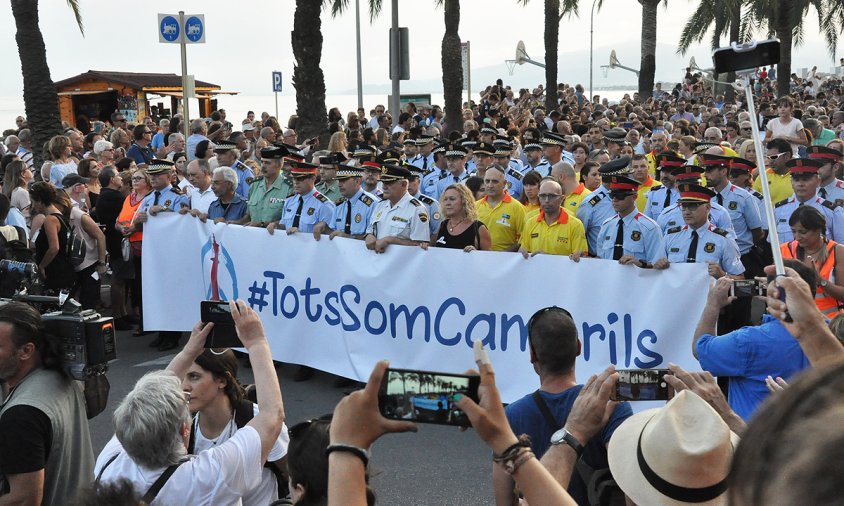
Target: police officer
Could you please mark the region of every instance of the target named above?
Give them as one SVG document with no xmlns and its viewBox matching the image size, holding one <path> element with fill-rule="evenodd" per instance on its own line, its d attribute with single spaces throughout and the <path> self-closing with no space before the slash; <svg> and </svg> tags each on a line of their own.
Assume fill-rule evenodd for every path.
<svg viewBox="0 0 844 506">
<path fill-rule="evenodd" d="M 512 147 L 510 143 L 506 141 L 495 141 L 494 148 L 494 160 L 495 164 L 501 167 L 505 170 L 505 178 L 507 181 L 507 186 L 508 192 L 515 198 L 519 200 L 523 192 L 523 188 L 522 181 L 523 177 L 522 173 L 513 166 L 513 163 L 518 163 L 517 160 L 511 159 Z"/>
<path fill-rule="evenodd" d="M 818 209 L 826 219 L 826 237 L 838 242 L 844 242 L 844 208 L 824 199 L 817 195 L 819 183 L 818 169 L 824 163 L 816 159 L 799 158 L 789 160 L 786 165 L 791 176 L 791 182 L 794 192 L 791 197 L 774 204 L 774 213 L 780 244 L 792 241 L 794 238 L 788 222 L 793 211 L 798 207 L 804 205 L 809 205 Z"/>
<path fill-rule="evenodd" d="M 675 179 L 671 172 L 674 168 L 683 166 L 687 163 L 685 159 L 669 152 L 664 152 L 656 155 L 656 165 L 659 171 L 661 185 L 652 187 L 648 193 L 645 207 L 643 213 L 650 218 L 655 220 L 663 210 L 675 204 L 679 197 L 679 192 L 675 186 Z"/>
<path fill-rule="evenodd" d="M 437 194 L 437 183 L 442 179 L 449 175 L 445 154 L 448 144 L 444 143 L 434 146 L 431 152 L 434 160 L 434 165 L 423 172 L 421 184 L 421 192 L 436 200 Z"/>
<path fill-rule="evenodd" d="M 244 198 L 248 197 L 250 183 L 254 180 L 255 174 L 249 166 L 241 162 L 239 158 L 241 154 L 239 149 L 237 149 L 237 143 L 229 140 L 221 140 L 216 143 L 214 150 L 216 154 L 218 166 L 225 166 L 230 167 L 235 170 L 238 176 L 238 184 L 235 191 L 240 197 Z"/>
<path fill-rule="evenodd" d="M 410 171 L 410 176 L 408 179 L 408 193 L 422 203 L 425 207 L 429 217 L 429 226 L 432 236 L 438 232 L 442 217 L 438 201 L 420 192 L 422 169 L 414 165 L 407 164 L 405 167 Z"/>
<path fill-rule="evenodd" d="M 626 155 L 603 164 L 599 169 L 602 181 L 602 185 L 592 192 L 591 196 L 579 205 L 576 211 L 577 218 L 581 220 L 586 230 L 588 247 L 590 256 L 598 256 L 599 238 L 600 229 L 603 223 L 616 214 L 612 206 L 612 202 L 609 196 L 610 177 L 623 174 L 629 175 L 629 165 L 631 158 Z"/>
<path fill-rule="evenodd" d="M 442 193 L 449 185 L 461 183 L 471 176 L 465 167 L 465 160 L 467 156 L 467 151 L 462 145 L 450 144 L 446 149 L 445 155 L 448 171 L 448 175 L 437 182 L 436 193 L 435 191 L 437 201 Z"/>
<path fill-rule="evenodd" d="M 624 265 L 636 265 L 640 267 L 650 267 L 664 255 L 664 245 L 662 233 L 655 221 L 637 210 L 636 201 L 639 182 L 631 177 L 619 175 L 610 177 L 609 190 L 613 209 L 617 214 L 604 222 L 598 235 L 599 244 L 596 249 L 599 257 L 604 259 L 615 260 Z"/>
<path fill-rule="evenodd" d="M 474 149 L 478 142 L 478 141 L 472 138 L 464 138 L 459 141 L 460 145 L 466 150 L 465 163 L 465 169 L 467 173 L 471 176 L 475 175 L 477 169 L 475 160 L 474 155 Z"/>
<path fill-rule="evenodd" d="M 340 200 L 336 205 L 330 225 L 331 231 L 329 239 L 339 236 L 357 239 L 364 239 L 374 208 L 379 199 L 361 189 L 361 183 L 363 172 L 359 167 L 341 166 L 338 171 L 336 176 L 342 196 Z"/>
<path fill-rule="evenodd" d="M 287 195 L 286 185 L 281 174 L 283 159 L 288 152 L 285 148 L 273 146 L 260 150 L 262 165 L 261 169 L 262 175 L 256 178 L 250 185 L 249 193 L 247 201 L 247 213 L 235 224 L 245 224 L 249 226 L 257 226 L 264 227 L 279 220 L 281 216 L 284 202 Z"/>
<path fill-rule="evenodd" d="M 409 163 L 421 169 L 424 174 L 434 167 L 434 156 L 432 152 L 434 147 L 433 136 L 424 134 L 416 138 L 416 145 L 418 152 L 415 157 L 409 160 Z"/>
<path fill-rule="evenodd" d="M 836 178 L 836 169 L 838 168 L 842 155 L 838 150 L 824 146 L 814 145 L 807 148 L 807 158 L 823 162 L 818 171 L 818 175 L 820 179 L 818 193 L 819 196 L 833 203 L 837 206 L 844 206 L 844 181 Z"/>
<path fill-rule="evenodd" d="M 542 144 L 537 140 L 531 140 L 523 145 L 523 149 L 526 160 L 526 164 L 523 171 L 524 174 L 531 171 L 536 171 L 543 177 L 550 175 L 551 165 L 548 161 L 543 158 L 542 153 Z"/>
<path fill-rule="evenodd" d="M 373 195 L 380 201 L 383 197 L 383 186 L 381 182 L 381 163 L 372 158 L 364 157 L 359 160 L 361 160 L 361 167 L 363 171 L 363 186 L 364 190 Z"/>
<path fill-rule="evenodd" d="M 497 136 L 493 143 L 496 153 L 496 163 L 502 167 L 506 167 L 508 166 L 519 172 L 520 174 L 524 172 L 524 165 L 520 159 L 515 157 L 515 146 L 511 140 L 511 139 L 506 136 Z M 504 148 L 510 149 L 506 156 L 502 154 L 500 155 L 497 153 L 503 153 Z"/>
<path fill-rule="evenodd" d="M 424 205 L 418 200 L 412 197 L 407 190 L 410 171 L 403 167 L 387 164 L 382 166 L 382 174 L 381 179 L 384 184 L 384 200 L 377 203 L 365 237 L 366 248 L 382 254 L 390 244 L 415 245 L 427 244 L 430 240 L 430 229 L 428 225 L 429 217 Z"/>
<path fill-rule="evenodd" d="M 657 216 L 656 220 L 665 235 L 667 229 L 683 224 L 682 213 L 682 209 L 678 200 L 678 203 L 665 209 Z M 714 201 L 710 207 L 710 215 L 709 220 L 717 227 L 727 231 L 728 235 L 735 240 L 735 234 L 729 214 L 726 209 L 715 202 Z M 692 165 L 686 165 L 672 169 L 672 174 L 675 179 L 675 186 L 684 183 L 700 184 L 700 177 L 702 173 L 701 167 Z"/>
<path fill-rule="evenodd" d="M 685 224 L 681 226 L 670 227 L 665 236 L 665 255 L 653 265 L 656 269 L 667 269 L 671 263 L 707 263 L 709 275 L 718 278 L 728 275 L 736 279 L 743 279 L 744 267 L 741 263 L 738 248 L 734 240 L 729 237 L 726 231 L 715 226 L 708 220 L 711 207 L 711 199 L 715 196 L 715 192 L 698 184 L 682 183 L 678 185 L 681 195 L 679 201 L 682 208 L 682 214 Z"/>
<path fill-rule="evenodd" d="M 272 235 L 278 224 L 289 235 L 299 231 L 313 233 L 315 238 L 327 230 L 328 224 L 332 222 L 335 205 L 324 195 L 314 189 L 314 185 L 318 166 L 310 163 L 297 161 L 290 161 L 295 195 L 285 201 L 280 221 L 268 224 L 267 229 Z"/>
<path fill-rule="evenodd" d="M 337 170 L 339 165 L 347 161 L 347 157 L 342 153 L 336 151 L 325 156 L 318 157 L 319 165 L 320 181 L 316 184 L 315 189 L 324 195 L 330 200 L 335 203 L 342 199 L 342 195 L 336 177 Z"/>
</svg>

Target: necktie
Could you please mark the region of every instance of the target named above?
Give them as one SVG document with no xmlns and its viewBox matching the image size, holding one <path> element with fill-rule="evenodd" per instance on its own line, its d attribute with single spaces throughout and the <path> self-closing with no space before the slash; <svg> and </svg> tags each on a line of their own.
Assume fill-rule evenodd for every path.
<svg viewBox="0 0 844 506">
<path fill-rule="evenodd" d="M 723 198 L 722 194 L 718 193 L 716 196 L 717 200 L 717 203 L 721 206 L 723 206 Z"/>
<path fill-rule="evenodd" d="M 668 189 L 666 191 L 666 196 L 664 201 L 663 206 L 664 209 L 668 207 L 670 205 L 671 195 L 671 191 L 672 190 Z"/>
<path fill-rule="evenodd" d="M 427 157 L 423 157 L 423 168 L 422 166 L 423 172 L 427 170 Z"/>
<path fill-rule="evenodd" d="M 699 237 L 697 232 L 693 230 L 692 235 L 692 239 L 689 248 L 687 256 L 687 263 L 696 263 L 696 254 L 698 242 Z"/>
<path fill-rule="evenodd" d="M 300 194 L 299 199 L 299 203 L 295 214 L 293 219 L 292 226 L 294 228 L 298 228 L 301 214 L 303 208 L 304 200 L 302 196 Z"/>
<path fill-rule="evenodd" d="M 624 228 L 623 220 L 619 218 L 616 237 L 615 239 L 613 253 L 613 260 L 619 260 L 623 254 L 623 250 Z"/>
<path fill-rule="evenodd" d="M 345 234 L 351 234 L 351 222 L 352 208 L 351 201 L 347 200 L 346 205 L 347 209 L 347 213 L 345 222 L 344 231 Z"/>
<path fill-rule="evenodd" d="M 826 188 L 822 187 L 821 187 L 819 191 L 819 195 L 823 198 L 826 199 L 827 197 L 827 192 Z"/>
<path fill-rule="evenodd" d="M 160 191 L 155 191 L 154 194 L 154 199 L 153 206 L 158 205 L 160 195 Z"/>
</svg>

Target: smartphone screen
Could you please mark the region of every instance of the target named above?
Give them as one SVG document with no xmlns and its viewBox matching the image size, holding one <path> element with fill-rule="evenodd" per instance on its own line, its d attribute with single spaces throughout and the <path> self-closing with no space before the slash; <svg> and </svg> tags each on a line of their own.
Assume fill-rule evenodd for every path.
<svg viewBox="0 0 844 506">
<path fill-rule="evenodd" d="M 201 320 L 206 323 L 214 323 L 214 326 L 206 339 L 205 348 L 238 348 L 244 346 L 238 337 L 231 312 L 230 306 L 228 301 L 201 301 Z"/>
<path fill-rule="evenodd" d="M 672 398 L 674 393 L 673 388 L 664 380 L 664 376 L 671 373 L 666 369 L 646 369 L 644 370 L 617 370 L 619 378 L 613 393 L 613 400 L 624 401 L 641 401 L 668 400 Z"/>
<path fill-rule="evenodd" d="M 455 394 L 465 395 L 478 402 L 479 376 L 439 373 L 424 371 L 389 368 L 385 373 L 379 392 L 379 410 L 384 417 L 398 420 L 468 427 L 471 425 L 467 416 L 455 406 L 453 398 Z"/>
<path fill-rule="evenodd" d="M 764 295 L 765 290 L 763 286 L 753 279 L 749 279 L 745 280 L 734 280 L 729 295 L 742 298 L 745 297 L 752 297 L 758 295 Z"/>
</svg>

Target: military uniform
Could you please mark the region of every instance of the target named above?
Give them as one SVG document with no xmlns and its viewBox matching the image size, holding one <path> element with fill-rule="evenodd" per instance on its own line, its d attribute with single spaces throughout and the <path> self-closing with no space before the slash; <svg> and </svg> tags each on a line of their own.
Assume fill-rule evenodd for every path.
<svg viewBox="0 0 844 506">
<path fill-rule="evenodd" d="M 275 181 L 268 187 L 265 178 L 261 176 L 254 179 L 250 186 L 247 202 L 247 206 L 251 221 L 263 223 L 278 222 L 281 218 L 284 202 L 289 193 L 290 186 L 285 183 L 283 177 L 280 173 Z"/>
<path fill-rule="evenodd" d="M 397 237 L 414 241 L 428 242 L 430 238 L 429 217 L 424 205 L 407 192 L 393 207 L 389 200 L 382 200 L 376 204 L 371 221 L 367 229 L 367 234 L 373 234 L 378 240 L 387 237 Z"/>
<path fill-rule="evenodd" d="M 347 200 L 341 197 L 336 203 L 333 213 L 333 219 L 329 224 L 331 229 L 341 231 L 347 234 L 354 235 L 361 235 L 366 233 L 373 211 L 378 201 L 375 196 L 365 191 L 361 188 L 351 199 Z"/>
<path fill-rule="evenodd" d="M 819 145 L 814 145 L 807 148 L 807 158 L 820 162 L 822 166 L 839 162 L 842 157 L 842 153 L 834 149 Z M 834 178 L 831 182 L 824 186 L 820 186 L 818 190 L 818 195 L 822 198 L 834 203 L 837 207 L 844 205 L 844 181 Z"/>
<path fill-rule="evenodd" d="M 342 199 L 342 195 L 339 189 L 339 185 L 337 181 L 333 180 L 330 185 L 326 185 L 323 181 L 321 181 L 315 185 L 315 189 L 327 197 L 331 202 L 336 202 L 340 199 Z"/>
<path fill-rule="evenodd" d="M 833 202 L 836 206 L 840 206 L 844 205 L 844 181 L 835 178 L 832 182 L 825 186 L 818 187 L 818 195 L 828 201 Z"/>
<path fill-rule="evenodd" d="M 444 177 L 437 182 L 436 190 L 434 198 L 438 200 L 447 187 L 453 184 L 457 184 L 463 182 L 471 176 L 467 171 L 465 171 L 457 176 L 452 175 L 454 174 L 449 173 Z"/>
<path fill-rule="evenodd" d="M 717 263 L 727 274 L 734 275 L 743 274 L 745 269 L 741 262 L 738 247 L 733 239 L 728 236 L 725 230 L 719 228 L 707 221 L 704 225 L 695 230 L 688 225 L 678 226 L 668 229 L 665 238 L 665 257 L 672 263 Z M 697 248 L 690 248 L 694 240 L 694 232 L 697 236 Z"/>
</svg>

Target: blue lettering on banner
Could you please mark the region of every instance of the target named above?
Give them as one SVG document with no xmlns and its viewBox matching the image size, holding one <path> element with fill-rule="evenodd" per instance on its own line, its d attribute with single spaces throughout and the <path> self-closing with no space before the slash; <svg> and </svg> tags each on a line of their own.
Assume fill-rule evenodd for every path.
<svg viewBox="0 0 844 506">
<path fill-rule="evenodd" d="M 498 314 L 491 312 L 471 314 L 461 299 L 454 297 L 446 298 L 436 309 L 423 306 L 411 307 L 376 300 L 362 301 L 360 290 L 353 285 L 343 285 L 336 291 L 326 291 L 314 285 L 312 278 L 306 277 L 302 289 L 281 282 L 287 278 L 282 272 L 263 271 L 264 280 L 255 280 L 249 288 L 248 304 L 259 313 L 265 311 L 268 306 L 272 315 L 292 319 L 300 317 L 300 311 L 312 323 L 323 322 L 331 326 L 342 326 L 344 331 L 353 332 L 363 329 L 373 336 L 388 334 L 391 338 L 405 337 L 409 340 L 420 337 L 426 342 L 433 340 L 445 346 L 458 346 L 461 342 L 470 348 L 475 340 L 481 340 L 488 349 L 506 351 L 515 335 L 520 351 L 525 352 L 528 346 L 527 325 L 521 315 Z M 597 345 L 608 350 L 610 362 L 624 367 L 651 368 L 663 364 L 663 356 L 652 349 L 659 339 L 652 329 L 635 327 L 632 314 L 609 312 L 605 322 L 581 322 L 584 360 L 589 361 Z M 624 353 L 619 358 L 619 350 Z"/>
</svg>

